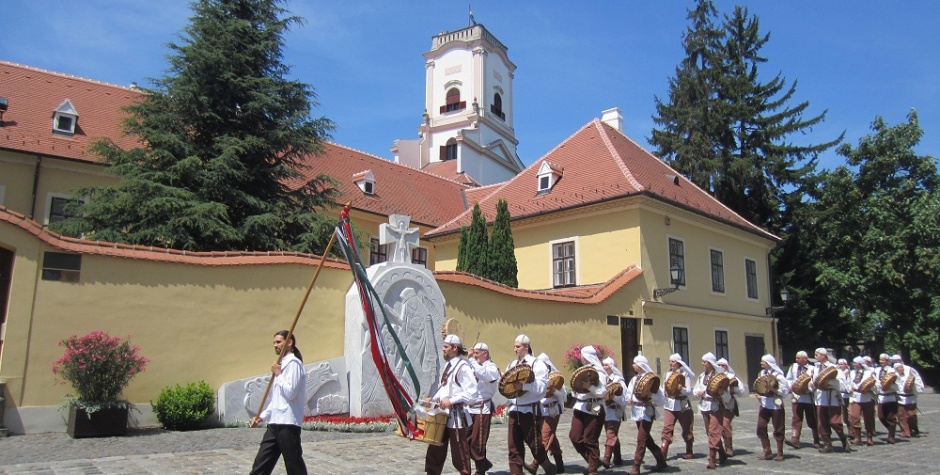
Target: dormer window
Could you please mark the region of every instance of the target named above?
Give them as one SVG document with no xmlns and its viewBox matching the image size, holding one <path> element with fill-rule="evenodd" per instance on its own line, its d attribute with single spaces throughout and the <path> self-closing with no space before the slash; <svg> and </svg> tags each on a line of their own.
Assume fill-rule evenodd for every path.
<svg viewBox="0 0 940 475">
<path fill-rule="evenodd" d="M 375 195 L 375 180 L 374 176 L 370 170 L 367 170 L 353 175 L 353 180 L 363 193 L 369 195 Z"/>
<path fill-rule="evenodd" d="M 543 161 L 539 168 L 537 175 L 538 181 L 538 186 L 537 190 L 539 194 L 548 193 L 563 175 L 563 168 L 547 161 Z"/>
<path fill-rule="evenodd" d="M 54 112 L 53 121 L 53 131 L 59 133 L 73 135 L 77 124 L 78 114 L 76 110 L 69 99 L 67 99 L 58 106 Z"/>
</svg>

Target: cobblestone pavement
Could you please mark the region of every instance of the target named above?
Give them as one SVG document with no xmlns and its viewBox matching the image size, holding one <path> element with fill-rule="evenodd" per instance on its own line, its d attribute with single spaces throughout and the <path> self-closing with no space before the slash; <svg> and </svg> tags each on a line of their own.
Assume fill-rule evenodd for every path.
<svg viewBox="0 0 940 475">
<path fill-rule="evenodd" d="M 72 439 L 62 432 L 0 438 L 0 474 L 202 474 L 207 473 L 248 474 L 263 432 L 259 429 L 228 428 L 193 432 L 170 432 L 157 429 L 134 430 L 126 437 L 94 439 Z M 760 446 L 754 431 L 756 424 L 756 398 L 744 402 L 740 417 L 735 419 L 734 444 L 737 454 L 713 474 L 872 474 L 903 473 L 908 475 L 940 474 L 936 456 L 940 434 L 940 394 L 924 394 L 919 397 L 921 438 L 901 439 L 894 445 L 887 445 L 885 429 L 876 421 L 879 430 L 874 447 L 863 446 L 851 453 L 820 454 L 806 443 L 800 451 L 785 447 L 786 460 L 782 462 L 756 460 Z M 411 442 L 392 434 L 356 434 L 303 431 L 303 444 L 309 473 L 318 475 L 374 473 L 387 474 L 422 474 L 426 444 Z M 695 415 L 696 459 L 683 461 L 670 454 L 668 473 L 706 473 L 707 451 L 700 416 Z M 508 475 L 505 425 L 494 425 L 489 445 L 490 458 L 497 464 L 489 475 Z M 558 429 L 569 473 L 583 473 L 587 467 L 567 441 L 569 423 L 564 418 Z M 620 431 L 625 458 L 629 459 L 635 445 L 635 426 L 627 420 Z M 626 465 L 601 471 L 610 474 L 626 474 L 630 467 Z M 642 473 L 649 473 L 653 459 L 648 453 Z M 444 474 L 456 474 L 448 459 Z M 652 432 L 657 435 L 662 425 L 657 420 Z M 273 473 L 284 474 L 283 464 Z M 809 432 L 804 430 L 804 443 Z"/>
</svg>

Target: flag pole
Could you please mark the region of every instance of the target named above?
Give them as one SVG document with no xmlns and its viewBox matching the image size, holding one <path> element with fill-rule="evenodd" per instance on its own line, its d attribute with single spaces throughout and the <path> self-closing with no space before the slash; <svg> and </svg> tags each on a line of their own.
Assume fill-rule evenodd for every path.
<svg viewBox="0 0 940 475">
<path fill-rule="evenodd" d="M 283 357 L 283 349 L 290 340 L 314 285 L 317 280 L 326 259 L 336 239 L 336 233 L 334 229 L 329 242 L 322 255 L 316 271 L 307 287 L 303 298 L 301 302 L 285 339 L 285 344 L 279 352 L 275 361 L 273 364 L 279 364 Z M 255 417 L 260 416 L 273 383 L 275 376 L 273 371 L 262 397 Z M 350 202 L 343 206 L 346 211 L 352 202 Z"/>
</svg>

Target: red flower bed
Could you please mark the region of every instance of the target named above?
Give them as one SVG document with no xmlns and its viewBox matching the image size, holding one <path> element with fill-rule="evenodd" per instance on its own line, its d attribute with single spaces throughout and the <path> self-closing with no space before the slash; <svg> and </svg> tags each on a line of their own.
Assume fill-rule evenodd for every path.
<svg viewBox="0 0 940 475">
<path fill-rule="evenodd" d="M 338 424 L 354 424 L 377 423 L 390 423 L 393 415 L 389 415 L 373 417 L 355 417 L 345 416 L 329 415 L 309 416 L 304 418 L 304 422 L 318 422 Z"/>
</svg>

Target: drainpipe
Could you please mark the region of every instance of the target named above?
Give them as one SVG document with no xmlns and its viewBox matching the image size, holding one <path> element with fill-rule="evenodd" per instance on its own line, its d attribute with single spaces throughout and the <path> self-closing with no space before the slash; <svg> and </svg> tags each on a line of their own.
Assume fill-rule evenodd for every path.
<svg viewBox="0 0 940 475">
<path fill-rule="evenodd" d="M 37 157 L 34 176 L 34 181 L 32 189 L 32 201 L 28 217 L 32 220 L 36 220 L 34 218 L 37 200 L 38 188 L 40 177 L 42 157 L 43 156 L 39 155 Z"/>
</svg>

